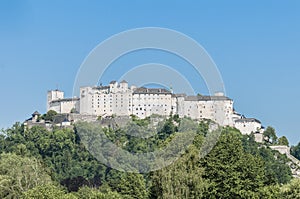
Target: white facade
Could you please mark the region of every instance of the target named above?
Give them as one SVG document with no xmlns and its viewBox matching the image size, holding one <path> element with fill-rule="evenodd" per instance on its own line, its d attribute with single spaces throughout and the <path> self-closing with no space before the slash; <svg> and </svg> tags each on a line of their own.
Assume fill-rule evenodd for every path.
<svg viewBox="0 0 300 199">
<path fill-rule="evenodd" d="M 129 87 L 127 81 L 122 81 L 119 85 L 118 82 L 112 81 L 109 86 L 87 87 L 82 87 L 80 90 L 81 95 L 80 104 L 80 114 L 88 114 L 102 116 L 110 116 L 114 115 L 123 116 L 132 114 L 137 116 L 141 118 L 144 118 L 153 114 L 164 115 L 170 115 L 173 106 L 176 105 L 176 101 L 172 102 L 172 93 L 164 89 L 137 88 L 133 86 Z"/>
<path fill-rule="evenodd" d="M 79 105 L 80 99 L 78 98 L 64 98 L 64 91 L 54 90 L 52 91 L 48 91 L 47 98 L 47 111 L 52 110 L 56 111 L 58 113 L 70 113 L 73 111 L 78 112 L 79 114 L 80 108 L 80 103 Z"/>
<path fill-rule="evenodd" d="M 170 91 L 162 88 L 148 88 L 142 87 L 138 88 L 134 86 L 129 87 L 128 83 L 125 81 L 120 82 L 112 81 L 109 85 L 105 86 L 85 87 L 80 87 L 80 99 L 76 98 L 64 99 L 64 92 L 56 90 L 48 92 L 48 110 L 54 110 L 59 113 L 69 113 L 74 109 L 82 115 L 88 115 L 96 117 L 100 116 L 104 117 L 116 115 L 117 116 L 124 116 L 135 115 L 140 118 L 144 118 L 155 114 L 165 116 L 172 114 L 177 114 L 181 117 L 189 117 L 193 119 L 209 119 L 223 126 L 230 126 L 235 127 L 240 130 L 243 134 L 249 134 L 253 132 L 257 132 L 262 129 L 262 127 L 259 121 L 254 119 L 246 119 L 234 111 L 233 104 L 233 100 L 227 97 L 222 93 L 217 93 L 213 96 L 188 96 L 184 94 L 174 94 Z"/>
<path fill-rule="evenodd" d="M 64 99 L 64 92 L 59 90 L 50 90 L 52 91 L 48 91 L 47 96 L 47 111 L 51 109 L 51 103 L 53 101 L 57 100 Z M 57 105 L 52 105 L 52 106 L 56 106 Z"/>
<path fill-rule="evenodd" d="M 227 97 L 223 95 L 213 96 L 182 96 L 182 95 L 177 97 L 177 114 L 181 117 L 187 116 L 193 119 L 210 119 L 224 126 L 233 126 L 233 122 L 232 118 L 233 112 L 233 101 Z"/>
<path fill-rule="evenodd" d="M 247 134 L 248 135 L 252 133 L 261 133 L 262 129 L 262 127 L 261 122 L 256 119 L 252 118 L 243 118 L 241 119 L 235 120 L 235 128 L 236 128 L 242 132 L 243 134 Z"/>
<path fill-rule="evenodd" d="M 115 115 L 122 116 L 133 114 L 141 118 L 145 118 L 154 114 L 166 116 L 173 114 L 177 114 L 181 117 L 187 116 L 193 119 L 210 119 L 222 125 L 226 125 L 233 126 L 233 101 L 221 93 L 214 96 L 187 96 L 184 94 L 179 95 L 173 94 L 168 90 L 160 88 L 144 88 L 146 87 L 137 88 L 133 86 L 129 87 L 126 81 L 119 83 L 113 80 L 108 86 L 88 87 L 82 87 L 80 90 L 80 114 L 103 116 L 103 117 Z"/>
</svg>

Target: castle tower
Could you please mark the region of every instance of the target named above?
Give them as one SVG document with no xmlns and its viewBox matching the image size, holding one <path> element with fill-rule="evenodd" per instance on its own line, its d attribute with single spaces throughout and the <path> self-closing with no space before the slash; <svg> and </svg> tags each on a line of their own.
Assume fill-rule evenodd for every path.
<svg viewBox="0 0 300 199">
<path fill-rule="evenodd" d="M 120 82 L 120 89 L 124 92 L 128 90 L 128 82 L 124 80 Z"/>
<path fill-rule="evenodd" d="M 50 109 L 50 103 L 55 100 L 63 99 L 64 97 L 64 92 L 57 89 L 56 90 L 52 90 L 48 91 L 47 96 L 47 111 L 51 110 Z"/>
</svg>

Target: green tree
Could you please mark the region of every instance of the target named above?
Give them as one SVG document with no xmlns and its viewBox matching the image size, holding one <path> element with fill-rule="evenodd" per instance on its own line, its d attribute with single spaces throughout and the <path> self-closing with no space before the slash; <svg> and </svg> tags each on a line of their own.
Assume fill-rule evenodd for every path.
<svg viewBox="0 0 300 199">
<path fill-rule="evenodd" d="M 284 185 L 282 188 L 281 194 L 282 198 L 289 199 L 300 199 L 300 179 L 296 179 L 292 180 L 289 184 Z"/>
<path fill-rule="evenodd" d="M 3 153 L 0 157 L 1 157 L 0 162 L 0 198 L 15 198 L 21 195 L 21 193 L 35 187 L 36 186 L 45 184 L 52 183 L 51 177 L 46 173 L 42 165 L 38 160 L 34 158 L 24 157 L 19 156 L 15 154 L 7 153 Z"/>
<path fill-rule="evenodd" d="M 265 186 L 260 189 L 259 194 L 259 198 L 264 199 L 282 199 L 281 194 L 281 187 L 277 184 L 278 185 Z"/>
<path fill-rule="evenodd" d="M 175 162 L 169 166 L 158 171 L 153 172 L 151 175 L 152 182 L 151 191 L 151 198 L 156 198 L 161 199 L 166 198 L 173 199 L 182 198 L 195 199 L 202 198 L 205 192 L 208 187 L 208 182 L 201 177 L 203 174 L 204 169 L 200 167 L 199 162 L 200 158 L 199 151 L 195 146 L 191 145 L 188 150 L 186 154 L 185 154 Z"/>
<path fill-rule="evenodd" d="M 278 145 L 280 145 L 289 146 L 289 142 L 287 138 L 284 136 L 283 136 L 279 138 L 278 141 Z"/>
<path fill-rule="evenodd" d="M 112 191 L 115 191 L 119 193 L 124 197 L 132 199 L 135 198 L 141 199 L 148 198 L 148 192 L 146 186 L 146 182 L 143 176 L 143 175 L 136 173 L 125 173 L 117 170 L 111 169 L 110 169 L 107 176 L 106 175 L 107 184 L 104 184 L 106 185 L 100 187 L 101 190 L 107 191 L 107 186 L 111 188 Z"/>
<path fill-rule="evenodd" d="M 42 120 L 43 119 L 47 121 L 53 121 L 55 116 L 57 115 L 57 112 L 53 110 L 49 110 L 47 113 L 42 116 Z"/>
<path fill-rule="evenodd" d="M 123 195 L 126 196 L 130 196 L 130 198 L 139 199 L 144 199 L 148 198 L 148 193 L 146 187 L 146 183 L 144 178 L 141 174 L 133 173 L 124 173 L 121 178 L 117 186 L 117 191 Z"/>
<path fill-rule="evenodd" d="M 279 154 L 278 152 L 274 151 L 268 147 L 263 146 L 262 148 L 261 146 L 262 144 L 255 142 L 254 135 L 243 135 L 242 141 L 243 145 L 245 151 L 252 154 L 253 155 L 261 157 L 262 161 L 264 162 L 265 176 L 265 184 L 268 185 L 274 185 L 278 183 L 284 184 L 290 181 L 292 177 L 292 174 L 290 169 L 288 165 L 289 160 L 283 155 Z"/>
<path fill-rule="evenodd" d="M 86 187 L 81 187 L 77 193 L 74 194 L 78 197 L 78 199 L 112 199 L 124 199 L 124 196 L 120 195 L 119 193 L 110 191 L 106 191 L 105 193 L 101 192 L 97 189 L 88 187 L 84 186 Z"/>
<path fill-rule="evenodd" d="M 292 176 L 291 170 L 288 165 L 289 160 L 284 155 L 277 153 L 279 152 L 274 151 L 269 148 L 261 147 L 263 148 L 258 149 L 259 156 L 263 159 L 264 163 L 265 175 L 265 184 L 269 185 L 273 185 L 278 183 L 283 184 L 287 183 L 291 180 Z"/>
<path fill-rule="evenodd" d="M 300 160 L 300 141 L 296 146 L 292 146 L 291 149 L 291 154 L 295 157 Z"/>
<path fill-rule="evenodd" d="M 38 198 L 43 199 L 41 198 L 48 199 L 77 199 L 77 197 L 73 194 L 67 194 L 65 190 L 62 188 L 51 184 L 47 184 L 45 185 L 41 185 L 37 186 L 32 189 L 28 190 L 29 191 L 24 192 L 21 198 L 24 199 L 33 199 Z"/>
<path fill-rule="evenodd" d="M 267 143 L 274 144 L 278 143 L 277 142 L 278 137 L 277 136 L 274 128 L 269 126 L 264 132 L 263 134 L 266 139 L 267 139 Z"/>
<path fill-rule="evenodd" d="M 209 188 L 208 197 L 219 198 L 256 198 L 259 196 L 258 193 L 261 187 L 263 187 L 264 177 L 264 172 L 263 163 L 261 159 L 248 153 L 244 152 L 241 140 L 241 136 L 235 133 L 232 133 L 230 129 L 225 129 L 225 132 L 221 135 L 219 140 L 217 144 L 213 149 L 201 162 L 202 166 L 205 168 L 204 177 L 212 182 L 211 186 Z"/>
</svg>

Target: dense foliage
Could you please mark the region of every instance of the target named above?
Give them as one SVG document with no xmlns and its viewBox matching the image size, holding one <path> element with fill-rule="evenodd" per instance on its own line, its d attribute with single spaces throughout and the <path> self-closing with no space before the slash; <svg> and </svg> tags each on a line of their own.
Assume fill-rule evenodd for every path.
<svg viewBox="0 0 300 199">
<path fill-rule="evenodd" d="M 299 161 L 300 159 L 300 141 L 297 145 L 292 147 L 291 150 L 291 154 L 297 158 Z"/>
<path fill-rule="evenodd" d="M 89 128 L 89 123 L 82 123 L 72 129 L 54 129 L 50 131 L 38 126 L 28 129 L 18 122 L 0 135 L 0 198 L 110 198 L 114 199 L 123 198 L 127 199 L 160 198 L 268 198 L 299 198 L 300 186 L 299 180 L 292 180 L 290 168 L 287 164 L 289 160 L 284 156 L 271 150 L 267 145 L 271 143 L 288 145 L 286 138 L 277 138 L 274 128 L 268 128 L 266 133 L 267 141 L 266 145 L 255 143 L 253 135 L 242 135 L 238 130 L 228 127 L 220 129 L 221 135 L 209 130 L 210 121 L 197 122 L 184 118 L 189 122 L 194 124 L 195 128 L 187 129 L 195 132 L 194 142 L 187 147 L 184 154 L 171 165 L 162 169 L 143 174 L 122 172 L 108 167 L 96 160 L 83 144 L 82 139 L 78 132 L 78 128 Z M 158 123 L 158 131 L 155 135 L 144 138 L 140 138 L 127 134 L 135 125 L 146 128 L 149 124 L 149 118 L 141 120 L 133 116 L 130 126 L 126 128 L 115 127 L 102 129 L 106 136 L 116 145 L 132 153 L 151 152 L 162 148 L 172 141 L 180 132 L 180 125 L 183 121 L 177 116 L 172 116 Z M 210 138 L 220 136 L 217 142 L 208 155 L 202 158 L 205 144 Z M 300 142 L 299 145 L 292 148 L 292 152 L 298 159 L 300 156 Z M 53 119 L 54 112 L 42 117 Z M 183 143 L 178 142 L 178 146 Z"/>
</svg>

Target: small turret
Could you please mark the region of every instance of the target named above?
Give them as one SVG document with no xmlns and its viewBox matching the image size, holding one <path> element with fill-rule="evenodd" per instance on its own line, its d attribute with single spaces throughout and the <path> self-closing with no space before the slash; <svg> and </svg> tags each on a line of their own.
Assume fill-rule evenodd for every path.
<svg viewBox="0 0 300 199">
<path fill-rule="evenodd" d="M 32 115 L 32 120 L 33 122 L 37 122 L 38 119 L 41 114 L 37 111 L 35 111 Z"/>
</svg>

